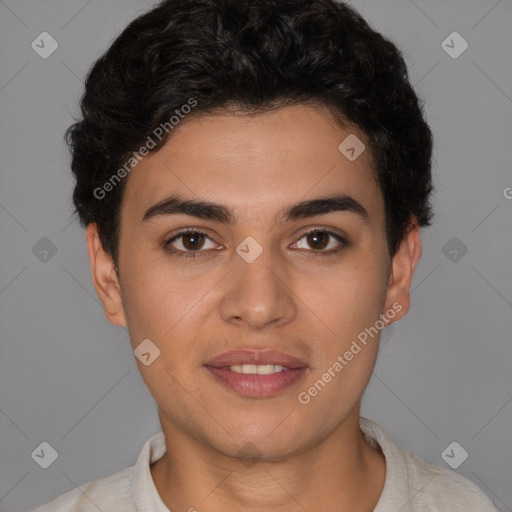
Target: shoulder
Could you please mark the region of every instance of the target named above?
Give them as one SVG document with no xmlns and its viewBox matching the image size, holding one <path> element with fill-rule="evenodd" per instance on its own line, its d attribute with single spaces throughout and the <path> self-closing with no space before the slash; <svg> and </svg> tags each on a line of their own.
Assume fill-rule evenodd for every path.
<svg viewBox="0 0 512 512">
<path fill-rule="evenodd" d="M 163 432 L 159 432 L 150 437 L 145 443 L 138 457 L 136 464 L 100 479 L 91 481 L 61 495 L 54 500 L 30 512 L 96 512 L 100 511 L 105 512 L 135 512 L 140 509 L 157 510 L 166 510 L 159 497 L 151 477 L 150 466 L 164 454 L 166 450 L 165 438 Z"/>
<path fill-rule="evenodd" d="M 428 463 L 415 453 L 400 449 L 379 425 L 365 418 L 360 418 L 360 424 L 361 430 L 372 446 L 379 445 L 386 459 L 386 477 L 383 492 L 374 512 L 387 512 L 391 510 L 399 510 L 403 512 L 497 512 L 497 508 L 484 492 L 470 480 L 449 469 Z"/>
<path fill-rule="evenodd" d="M 61 495 L 54 500 L 32 511 L 33 512 L 97 512 L 98 509 L 104 512 L 123 510 L 123 512 L 135 512 L 135 508 L 132 502 L 132 492 L 131 488 L 132 476 L 134 467 L 132 466 L 104 478 L 91 481 Z"/>
<path fill-rule="evenodd" d="M 429 464 L 416 454 L 405 450 L 401 450 L 402 456 L 407 472 L 407 478 L 411 502 L 417 505 L 411 509 L 418 510 L 446 510 L 452 512 L 465 512 L 470 510 L 474 512 L 496 512 L 497 510 L 493 503 L 485 493 L 474 483 L 456 472 L 440 466 Z"/>
</svg>

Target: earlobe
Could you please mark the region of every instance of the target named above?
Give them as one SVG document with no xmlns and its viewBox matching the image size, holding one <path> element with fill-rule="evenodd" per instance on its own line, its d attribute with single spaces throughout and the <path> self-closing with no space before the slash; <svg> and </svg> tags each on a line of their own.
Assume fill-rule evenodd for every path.
<svg viewBox="0 0 512 512">
<path fill-rule="evenodd" d="M 122 326 L 126 326 L 126 321 L 123 306 L 120 287 L 111 257 L 103 248 L 98 232 L 97 227 L 95 223 L 91 223 L 87 228 L 86 233 L 87 244 L 93 282 L 96 292 L 103 305 L 106 317 L 111 322 L 116 325 Z"/>
<path fill-rule="evenodd" d="M 403 317 L 409 309 L 410 303 L 410 291 L 415 269 L 422 253 L 422 249 L 419 226 L 415 221 L 409 225 L 408 231 L 395 255 L 392 258 L 386 298 L 386 304 L 385 309 L 393 308 L 393 304 L 399 303 L 401 307 L 399 314 L 395 316 L 395 321 Z"/>
</svg>

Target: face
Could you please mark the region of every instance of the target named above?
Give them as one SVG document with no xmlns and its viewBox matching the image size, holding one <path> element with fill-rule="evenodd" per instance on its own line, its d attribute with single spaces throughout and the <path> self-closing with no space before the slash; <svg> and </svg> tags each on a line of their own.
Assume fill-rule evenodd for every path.
<svg viewBox="0 0 512 512">
<path fill-rule="evenodd" d="M 236 456 L 244 446 L 253 448 L 263 459 L 279 460 L 319 444 L 350 418 L 358 417 L 360 399 L 369 380 L 375 362 L 382 326 L 403 317 L 408 307 L 409 285 L 421 250 L 417 229 L 412 229 L 394 258 L 390 260 L 386 241 L 383 195 L 374 179 L 368 149 L 352 162 L 337 147 L 351 134 L 366 143 L 365 135 L 356 129 L 344 129 L 334 122 L 327 110 L 305 106 L 294 106 L 251 117 L 238 114 L 211 115 L 184 121 L 159 152 L 149 155 L 130 172 L 122 204 L 119 255 L 120 285 L 113 276 L 112 263 L 99 244 L 92 225 L 87 232 L 95 285 L 109 319 L 114 323 L 128 326 L 133 350 L 149 338 L 150 354 L 161 352 L 148 366 L 136 360 L 142 375 L 159 408 L 161 424 L 225 455 Z"/>
</svg>

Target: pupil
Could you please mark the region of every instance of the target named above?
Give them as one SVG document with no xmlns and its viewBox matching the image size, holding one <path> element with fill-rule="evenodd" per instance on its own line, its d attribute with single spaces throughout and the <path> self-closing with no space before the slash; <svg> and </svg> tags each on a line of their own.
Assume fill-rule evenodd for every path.
<svg viewBox="0 0 512 512">
<path fill-rule="evenodd" d="M 201 241 L 204 235 L 200 233 L 190 233 L 186 235 L 185 235 L 183 239 L 183 244 L 187 249 L 192 250 L 196 249 L 201 245 Z M 191 240 L 193 240 L 191 244 L 187 243 Z"/>
<path fill-rule="evenodd" d="M 316 249 L 317 248 L 322 249 L 327 246 L 327 243 L 321 244 L 322 243 L 318 244 L 318 239 L 324 239 L 324 243 L 326 241 L 325 239 L 327 238 L 326 233 L 319 232 L 315 232 L 308 234 L 308 243 L 310 243 L 310 245 L 317 245 Z M 313 240 L 313 244 L 309 242 Z M 318 247 L 319 244 L 321 246 L 319 247 Z"/>
</svg>

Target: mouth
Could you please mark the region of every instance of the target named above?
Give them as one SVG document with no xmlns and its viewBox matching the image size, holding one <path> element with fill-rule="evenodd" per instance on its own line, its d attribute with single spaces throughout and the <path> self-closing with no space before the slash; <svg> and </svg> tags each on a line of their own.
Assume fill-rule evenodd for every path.
<svg viewBox="0 0 512 512">
<path fill-rule="evenodd" d="M 261 398 L 275 395 L 281 391 L 296 383 L 304 374 L 309 367 L 306 363 L 288 354 L 276 351 L 250 350 L 245 349 L 227 352 L 220 355 L 207 362 L 204 366 L 215 379 L 219 383 L 237 394 L 246 397 Z"/>
</svg>

